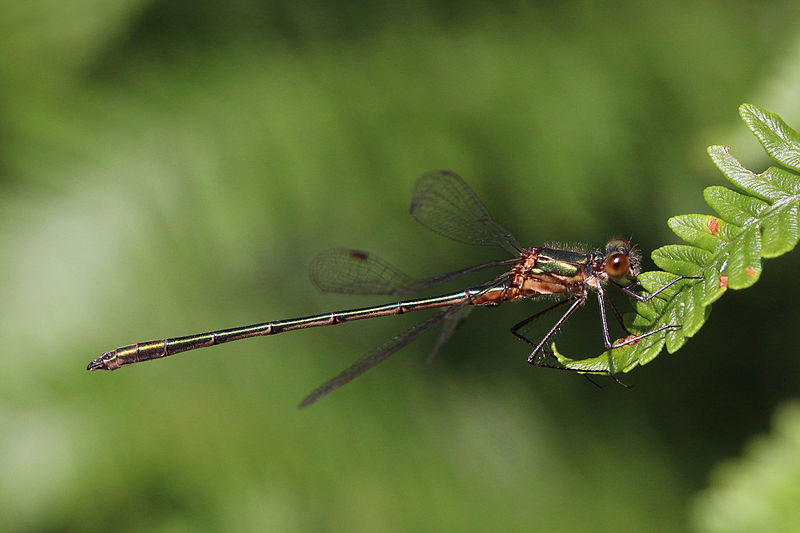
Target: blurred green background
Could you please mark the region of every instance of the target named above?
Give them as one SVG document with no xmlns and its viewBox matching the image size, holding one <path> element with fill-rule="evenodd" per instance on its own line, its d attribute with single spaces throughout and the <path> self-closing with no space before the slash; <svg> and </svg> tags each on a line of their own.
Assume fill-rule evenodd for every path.
<svg viewBox="0 0 800 533">
<path fill-rule="evenodd" d="M 759 172 L 770 163 L 736 114 L 742 101 L 758 104 L 800 127 L 800 11 L 793 2 L 596 3 L 314 2 L 87 0 L 25 3 L 2 0 L 0 14 L 0 517 L 2 531 L 796 531 L 800 480 L 800 361 L 797 357 L 798 253 L 768 261 L 756 288 L 722 297 L 707 324 L 678 354 L 662 356 L 624 378 L 633 390 L 608 385 L 600 391 L 579 376 L 530 367 L 526 348 L 507 329 L 542 306 L 531 302 L 475 311 L 431 365 L 423 363 L 435 337 L 431 334 L 307 411 L 295 409 L 304 394 L 421 316 L 387 318 L 236 343 L 108 373 L 86 373 L 84 365 L 104 351 L 127 343 L 382 302 L 383 298 L 320 295 L 307 279 L 306 268 L 316 252 L 336 246 L 366 248 L 421 278 L 504 256 L 502 251 L 449 242 L 414 223 L 407 211 L 413 180 L 427 170 L 446 167 L 459 173 L 524 245 L 580 241 L 596 246 L 615 236 L 632 237 L 645 252 L 678 239 L 665 226 L 668 215 L 710 211 L 701 199 L 704 186 L 726 182 L 704 153 L 709 144 L 729 144 L 746 165 Z M 602 347 L 595 307 L 590 304 L 563 331 L 558 344 L 568 354 L 594 356 Z"/>
</svg>

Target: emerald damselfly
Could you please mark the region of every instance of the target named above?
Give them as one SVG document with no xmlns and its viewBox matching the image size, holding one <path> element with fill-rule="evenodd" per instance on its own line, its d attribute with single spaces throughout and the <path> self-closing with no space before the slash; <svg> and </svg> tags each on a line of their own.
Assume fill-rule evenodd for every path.
<svg viewBox="0 0 800 533">
<path fill-rule="evenodd" d="M 460 312 L 470 306 L 492 307 L 508 302 L 554 295 L 559 301 L 510 328 L 512 333 L 533 347 L 527 361 L 532 365 L 564 368 L 547 363 L 549 352 L 545 347 L 559 328 L 587 299 L 590 293 L 596 293 L 599 304 L 603 342 L 607 350 L 634 344 L 646 337 L 682 326 L 678 324 L 665 325 L 639 335 L 632 335 L 625 328 L 619 313 L 605 294 L 606 287 L 613 286 L 644 303 L 686 276 L 679 276 L 646 296 L 636 293 L 636 278 L 640 271 L 639 257 L 627 239 L 612 239 L 603 249 L 588 252 L 552 247 L 521 248 L 514 237 L 492 218 L 484 205 L 462 179 L 453 172 L 442 170 L 425 174 L 415 182 L 410 212 L 419 222 L 441 235 L 464 243 L 500 246 L 514 257 L 469 267 L 422 281 L 415 280 L 380 258 L 360 250 L 336 249 L 322 253 L 312 262 L 311 279 L 322 291 L 356 294 L 408 295 L 483 269 L 512 265 L 508 271 L 486 283 L 440 296 L 396 301 L 388 304 L 267 322 L 192 335 L 137 343 L 106 352 L 88 364 L 87 370 L 114 370 L 122 366 L 246 338 L 383 316 L 398 315 L 423 309 L 444 308 L 424 321 L 415 325 L 380 346 L 316 389 L 300 403 L 300 408 L 310 405 L 377 365 L 439 323 L 445 324 L 431 356 L 437 351 L 461 321 Z M 524 328 L 540 317 L 564 305 L 567 309 L 543 337 L 536 343 L 525 335 Z M 615 317 L 629 336 L 615 342 L 611 342 L 605 306 L 610 305 Z"/>
</svg>

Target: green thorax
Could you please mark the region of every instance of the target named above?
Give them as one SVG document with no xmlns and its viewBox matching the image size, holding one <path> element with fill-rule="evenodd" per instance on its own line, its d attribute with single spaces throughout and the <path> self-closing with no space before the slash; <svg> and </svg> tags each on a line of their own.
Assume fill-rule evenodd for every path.
<svg viewBox="0 0 800 533">
<path fill-rule="evenodd" d="M 547 273 L 562 276 L 572 277 L 577 275 L 584 271 L 590 259 L 589 255 L 584 253 L 566 250 L 547 248 L 538 248 L 536 268 L 532 269 L 532 273 Z"/>
</svg>

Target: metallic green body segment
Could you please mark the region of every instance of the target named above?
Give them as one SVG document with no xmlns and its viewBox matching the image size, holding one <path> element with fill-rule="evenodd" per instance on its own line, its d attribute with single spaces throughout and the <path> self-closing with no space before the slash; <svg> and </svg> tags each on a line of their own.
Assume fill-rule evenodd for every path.
<svg viewBox="0 0 800 533">
<path fill-rule="evenodd" d="M 292 330 L 329 325 L 369 318 L 402 314 L 413 311 L 461 304 L 472 305 L 495 305 L 503 301 L 501 295 L 507 290 L 505 286 L 499 286 L 488 289 L 479 287 L 439 296 L 398 302 L 377 306 L 321 314 L 300 318 L 274 321 L 186 336 L 146 342 L 121 347 L 106 353 L 88 365 L 90 370 L 113 370 L 126 365 L 172 355 L 186 351 L 251 337 L 270 335 Z"/>
<path fill-rule="evenodd" d="M 577 275 L 585 269 L 591 257 L 584 253 L 548 248 L 539 248 L 537 260 L 536 264 L 541 273 L 547 273 L 562 276 L 572 277 Z"/>
</svg>

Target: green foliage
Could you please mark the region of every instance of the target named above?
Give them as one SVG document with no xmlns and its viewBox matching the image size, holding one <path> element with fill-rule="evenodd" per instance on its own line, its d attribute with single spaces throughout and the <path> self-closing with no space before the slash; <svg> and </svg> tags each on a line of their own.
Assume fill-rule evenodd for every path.
<svg viewBox="0 0 800 533">
<path fill-rule="evenodd" d="M 716 186 L 707 187 L 703 193 L 707 203 L 717 212 L 717 216 L 692 214 L 673 217 L 668 220 L 669 228 L 690 245 L 669 245 L 656 249 L 652 254 L 653 262 L 663 270 L 642 273 L 638 279 L 643 289 L 652 293 L 677 276 L 693 276 L 703 278 L 683 280 L 670 287 L 648 302 L 635 302 L 635 314 L 625 319 L 632 334 L 640 335 L 667 325 L 683 325 L 645 338 L 634 344 L 607 351 L 597 357 L 579 360 L 569 358 L 559 353 L 553 344 L 554 355 L 565 368 L 582 372 L 624 373 L 655 358 L 666 344 L 668 353 L 673 353 L 698 332 L 710 314 L 710 305 L 729 289 L 745 289 L 758 281 L 762 270 L 761 259 L 776 257 L 793 249 L 800 237 L 798 226 L 798 210 L 800 206 L 800 176 L 786 169 L 771 167 L 759 174 L 746 169 L 730 154 L 728 146 L 710 146 L 708 152 L 715 164 L 739 190 Z M 800 136 L 777 116 L 750 103 L 739 107 L 742 118 L 770 156 L 788 169 L 800 172 Z"/>
<path fill-rule="evenodd" d="M 800 499 L 800 404 L 796 401 L 785 405 L 777 412 L 772 432 L 755 440 L 748 446 L 742 458 L 721 463 L 712 471 L 710 487 L 696 499 L 693 519 L 695 530 L 709 532 L 784 532 L 796 531 L 800 520 L 800 507 L 797 503 Z"/>
</svg>

